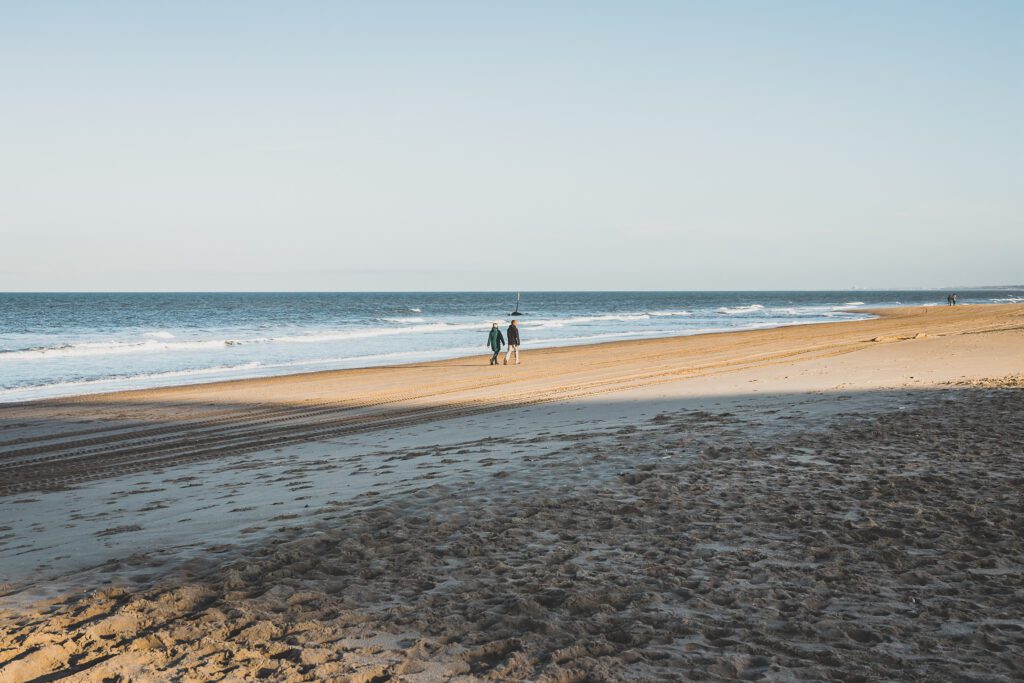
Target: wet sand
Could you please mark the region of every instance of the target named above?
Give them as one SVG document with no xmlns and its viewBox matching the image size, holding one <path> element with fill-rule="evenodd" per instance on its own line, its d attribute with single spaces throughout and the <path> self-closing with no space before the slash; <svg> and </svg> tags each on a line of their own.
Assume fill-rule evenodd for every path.
<svg viewBox="0 0 1024 683">
<path fill-rule="evenodd" d="M 973 306 L 889 311 L 879 320 L 529 352 L 520 367 L 488 368 L 486 358 L 107 395 L 0 407 L 0 581 L 8 584 L 0 606 L 0 680 L 681 680 L 1015 680 L 1024 675 L 1024 501 L 1024 306 Z"/>
</svg>

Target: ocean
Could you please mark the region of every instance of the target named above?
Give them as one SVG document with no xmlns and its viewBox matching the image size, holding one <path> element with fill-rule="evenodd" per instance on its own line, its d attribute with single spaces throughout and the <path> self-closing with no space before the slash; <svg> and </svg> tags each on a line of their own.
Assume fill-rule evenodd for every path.
<svg viewBox="0 0 1024 683">
<path fill-rule="evenodd" d="M 0 293 L 0 403 L 127 389 L 431 360 L 485 353 L 486 334 L 493 320 L 506 326 L 515 303 L 514 292 L 406 293 Z M 900 305 L 945 305 L 946 291 L 857 291 L 743 292 L 523 292 L 520 319 L 525 363 L 532 348 L 863 319 L 863 308 Z M 958 293 L 961 304 L 1024 301 L 1024 290 L 973 290 Z"/>
</svg>

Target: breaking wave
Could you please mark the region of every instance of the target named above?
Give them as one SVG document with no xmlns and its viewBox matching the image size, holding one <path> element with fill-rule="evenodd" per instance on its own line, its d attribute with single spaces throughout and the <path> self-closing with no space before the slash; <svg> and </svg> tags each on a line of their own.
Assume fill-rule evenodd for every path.
<svg viewBox="0 0 1024 683">
<path fill-rule="evenodd" d="M 752 305 L 733 307 L 721 307 L 717 309 L 717 313 L 728 315 L 740 315 L 761 312 L 764 308 L 764 306 L 760 304 L 752 304 Z"/>
</svg>

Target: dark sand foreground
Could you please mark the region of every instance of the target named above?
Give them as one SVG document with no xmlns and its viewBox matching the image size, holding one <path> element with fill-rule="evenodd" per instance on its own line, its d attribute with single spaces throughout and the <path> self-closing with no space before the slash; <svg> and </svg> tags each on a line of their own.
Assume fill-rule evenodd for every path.
<svg viewBox="0 0 1024 683">
<path fill-rule="evenodd" d="M 0 567 L 8 567 L 6 595 L 0 603 L 0 681 L 331 680 L 345 681 L 522 680 L 565 681 L 672 680 L 1021 680 L 1024 669 L 1024 306 L 895 311 L 883 320 L 598 347 L 532 354 L 500 401 L 487 367 L 460 362 L 428 364 L 422 385 L 409 380 L 417 368 L 320 375 L 32 404 L 2 410 L 0 464 L 7 480 L 0 506 Z M 157 519 L 197 519 L 209 505 L 218 517 L 206 541 L 163 555 L 178 524 L 160 525 Z M 106 557 L 99 566 L 75 566 L 64 547 L 90 538 L 73 556 Z M 303 383 L 325 410 L 313 418 L 301 400 Z M 346 494 L 345 485 L 362 477 L 368 485 Z M 73 515 L 60 507 L 74 496 Z"/>
</svg>

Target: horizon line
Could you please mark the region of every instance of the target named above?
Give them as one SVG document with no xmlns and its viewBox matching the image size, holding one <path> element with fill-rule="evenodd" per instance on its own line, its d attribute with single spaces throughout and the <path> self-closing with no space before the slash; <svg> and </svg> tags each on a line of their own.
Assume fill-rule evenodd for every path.
<svg viewBox="0 0 1024 683">
<path fill-rule="evenodd" d="M 919 286 L 911 287 L 806 288 L 768 289 L 572 289 L 466 290 L 457 289 L 446 290 L 408 290 L 402 289 L 368 290 L 10 290 L 0 291 L 0 295 L 27 294 L 470 294 L 504 294 L 509 292 L 540 293 L 735 293 L 758 292 L 767 293 L 790 292 L 895 292 L 964 290 L 968 291 L 991 290 L 1013 290 L 1024 289 L 1024 284 L 1012 285 L 956 285 L 936 287 Z"/>
</svg>

